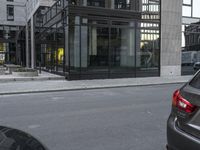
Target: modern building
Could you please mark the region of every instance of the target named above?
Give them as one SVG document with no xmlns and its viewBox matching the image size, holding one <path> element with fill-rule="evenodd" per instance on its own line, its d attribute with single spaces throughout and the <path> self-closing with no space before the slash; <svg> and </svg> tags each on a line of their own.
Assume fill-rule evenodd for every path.
<svg viewBox="0 0 200 150">
<path fill-rule="evenodd" d="M 63 75 L 70 80 L 76 79 L 107 78 L 141 77 L 162 76 L 174 76 L 181 75 L 181 36 L 182 14 L 182 0 L 166 0 L 168 1 L 160 0 L 57 0 L 56 2 L 52 0 L 30 0 L 25 3 L 26 11 L 26 23 L 18 39 L 25 40 L 25 50 L 21 49 L 18 55 L 19 61 L 15 62 L 34 68 L 41 68 L 47 71 Z"/>
<path fill-rule="evenodd" d="M 185 39 L 185 49 L 183 50 L 188 51 L 200 51 L 200 22 L 195 22 L 197 23 L 193 23 L 190 25 L 185 27 L 185 33 L 184 31 L 185 35 L 184 33 Z"/>
<path fill-rule="evenodd" d="M 200 62 L 200 13 L 199 9 L 200 1 L 198 0 L 183 0 L 182 17 L 182 60 L 182 75 L 185 75 L 194 74 L 194 71 L 195 72 L 193 67 L 194 63 L 199 62 Z"/>
<path fill-rule="evenodd" d="M 20 41 L 18 41 L 19 31 L 22 30 L 22 29 L 26 23 L 26 15 L 25 8 L 26 0 L 1 0 L 0 3 L 0 64 L 5 63 L 20 63 L 20 60 L 18 59 L 17 52 L 20 49 L 19 44 Z"/>
</svg>

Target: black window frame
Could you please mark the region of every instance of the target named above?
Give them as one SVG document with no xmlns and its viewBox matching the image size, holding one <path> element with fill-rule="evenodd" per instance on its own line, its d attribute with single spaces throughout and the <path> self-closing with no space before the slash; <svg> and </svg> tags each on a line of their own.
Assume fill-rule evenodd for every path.
<svg viewBox="0 0 200 150">
<path fill-rule="evenodd" d="M 7 5 L 7 21 L 14 21 L 14 5 Z M 12 8 L 13 10 L 13 14 L 9 14 L 11 13 L 9 9 Z"/>
</svg>

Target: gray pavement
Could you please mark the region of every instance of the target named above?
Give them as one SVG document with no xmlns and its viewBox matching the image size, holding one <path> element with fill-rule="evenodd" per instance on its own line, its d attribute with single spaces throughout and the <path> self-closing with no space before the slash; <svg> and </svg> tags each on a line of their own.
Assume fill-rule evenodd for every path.
<svg viewBox="0 0 200 150">
<path fill-rule="evenodd" d="M 168 84 L 166 85 L 142 86 L 121 88 L 88 90 L 46 93 L 10 95 L 6 95 L 0 96 L 0 125 L 7 126 L 20 129 L 30 133 L 41 141 L 51 150 L 165 150 L 166 138 L 166 122 L 170 112 L 171 106 L 171 96 L 173 91 L 181 86 L 181 84 Z"/>
<path fill-rule="evenodd" d="M 54 80 L 63 80 L 66 78 L 62 76 L 61 76 L 46 72 L 42 71 L 39 75 L 38 73 L 38 76 L 34 77 L 23 77 L 12 75 L 13 74 L 0 75 L 0 84 L 3 83 L 7 83 L 17 81 L 19 82 L 20 80 L 20 82 L 25 81 L 37 81 L 41 82 L 39 81 Z"/>
<path fill-rule="evenodd" d="M 151 85 L 164 84 L 179 83 L 183 83 L 188 81 L 192 76 L 177 76 L 173 77 L 158 77 L 138 78 L 134 78 L 116 79 L 112 79 L 92 80 L 82 80 L 76 81 L 58 80 L 36 81 L 16 82 L 12 82 L 0 83 L 0 95 L 11 94 L 31 93 L 46 92 L 67 91 L 75 90 L 96 89 L 104 88 L 123 87 L 140 86 Z"/>
</svg>

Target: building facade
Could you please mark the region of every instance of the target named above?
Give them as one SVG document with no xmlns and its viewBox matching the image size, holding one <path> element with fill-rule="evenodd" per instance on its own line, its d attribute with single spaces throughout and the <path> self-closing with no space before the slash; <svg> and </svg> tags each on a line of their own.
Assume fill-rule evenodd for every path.
<svg viewBox="0 0 200 150">
<path fill-rule="evenodd" d="M 26 2 L 26 20 L 25 27 L 22 32 L 25 34 L 20 37 L 25 37 L 25 51 L 21 52 L 21 63 L 28 67 L 37 68 L 41 68 L 47 71 L 63 75 L 70 80 L 76 79 L 109 78 L 140 77 L 163 76 L 175 76 L 181 74 L 181 46 L 182 0 L 166 0 L 168 1 L 160 0 L 59 0 L 55 1 L 51 0 L 30 0 Z"/>
<path fill-rule="evenodd" d="M 190 75 L 195 73 L 196 72 L 194 69 L 194 64 L 200 62 L 200 14 L 199 9 L 200 1 L 198 0 L 183 0 L 182 23 L 182 46 L 182 75 Z"/>
<path fill-rule="evenodd" d="M 40 30 L 37 35 L 36 46 L 38 47 L 37 56 L 41 55 L 37 61 L 41 63 L 42 67 L 52 72 L 61 73 L 65 74 L 68 79 L 108 78 L 125 77 L 158 76 L 159 76 L 160 34 L 160 1 L 153 2 L 147 1 L 142 2 L 138 0 L 130 1 L 116 1 L 112 0 L 108 1 L 103 0 L 95 1 L 73 1 L 59 0 L 42 16 L 42 23 L 39 27 Z"/>
<path fill-rule="evenodd" d="M 10 0 L 4 0 L 0 1 L 0 64 L 7 63 L 20 63 L 20 59 L 18 57 L 17 51 L 18 51 L 20 47 L 18 39 L 19 35 L 19 31 L 22 30 L 22 29 L 26 23 L 26 14 L 25 10 L 26 0 L 14 0 L 16 1 Z"/>
</svg>

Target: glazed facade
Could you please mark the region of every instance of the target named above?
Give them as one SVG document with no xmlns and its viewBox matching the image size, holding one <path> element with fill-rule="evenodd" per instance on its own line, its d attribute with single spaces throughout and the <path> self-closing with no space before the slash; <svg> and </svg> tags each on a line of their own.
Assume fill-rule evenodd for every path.
<svg viewBox="0 0 200 150">
<path fill-rule="evenodd" d="M 44 13 L 42 14 L 40 10 L 35 13 L 34 18 L 35 26 L 34 30 L 35 36 L 35 48 L 36 66 L 48 71 L 64 75 L 71 80 L 75 79 L 108 78 L 139 77 L 160 76 L 160 0 L 86 0 L 83 1 L 75 0 L 70 1 L 66 0 L 58 0 L 55 4 Z"/>
</svg>

